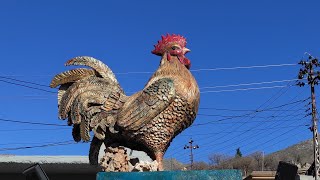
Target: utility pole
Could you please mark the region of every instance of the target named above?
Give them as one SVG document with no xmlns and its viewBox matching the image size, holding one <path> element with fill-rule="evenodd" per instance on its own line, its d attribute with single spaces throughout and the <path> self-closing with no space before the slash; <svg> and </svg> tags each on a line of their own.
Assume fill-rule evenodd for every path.
<svg viewBox="0 0 320 180">
<path fill-rule="evenodd" d="M 189 145 L 190 146 L 186 145 L 185 144 L 184 149 L 190 149 L 190 168 L 192 171 L 193 167 L 193 149 L 197 149 L 200 147 L 197 145 L 193 146 L 193 142 L 195 142 L 191 139 L 190 138 Z"/>
<path fill-rule="evenodd" d="M 320 65 L 317 58 L 315 58 L 309 54 L 308 53 L 309 56 L 308 61 L 301 60 L 299 63 L 304 67 L 299 70 L 298 78 L 301 80 L 306 77 L 309 85 L 311 89 L 311 95 L 312 113 L 311 111 L 312 119 L 312 127 L 310 127 L 310 129 L 313 133 L 314 157 L 315 168 L 314 170 L 315 180 L 319 180 L 320 160 L 319 148 L 318 135 L 318 129 L 316 113 L 316 108 L 315 89 L 315 85 L 318 85 L 318 81 L 320 78 L 320 72 L 315 72 L 314 68 L 320 66 Z M 299 82 L 296 84 L 300 86 L 300 87 L 305 85 L 305 83 L 303 82 Z"/>
<path fill-rule="evenodd" d="M 264 170 L 264 151 L 262 151 L 262 163 L 261 168 L 263 172 Z"/>
</svg>

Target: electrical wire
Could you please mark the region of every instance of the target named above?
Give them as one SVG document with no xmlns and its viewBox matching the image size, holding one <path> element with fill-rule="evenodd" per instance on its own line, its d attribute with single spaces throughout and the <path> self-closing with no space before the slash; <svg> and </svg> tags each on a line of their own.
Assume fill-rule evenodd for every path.
<svg viewBox="0 0 320 180">
<path fill-rule="evenodd" d="M 258 87 L 244 88 L 234 89 L 216 90 L 200 91 L 200 93 L 204 94 L 209 93 L 213 93 L 228 92 L 243 91 L 254 90 L 269 89 L 280 88 L 289 87 L 287 86 L 281 85 L 283 86 L 272 86 Z M 2 82 L 10 84 L 24 87 L 37 90 L 55 94 L 57 94 L 57 92 L 47 90 L 39 88 L 21 84 L 7 81 L 5 80 L 1 80 L 0 78 L 0 82 Z M 249 84 L 245 84 L 229 85 L 221 86 L 205 87 L 201 89 L 204 89 L 212 88 L 227 87 L 232 87 L 239 86 L 250 85 L 250 83 Z M 251 84 L 262 84 L 276 82 L 281 82 L 279 81 L 270 81 L 270 82 L 252 83 Z M 31 84 L 35 84 L 39 85 L 41 84 L 34 83 L 27 81 L 23 81 L 14 79 L 17 81 L 23 82 L 27 82 Z M 292 81 L 294 80 L 283 80 L 283 82 Z M 8 79 L 12 79 L 14 78 L 10 78 Z M 44 98 L 39 98 L 42 99 Z M 43 84 L 42 86 L 44 86 Z M 47 87 L 46 85 L 45 87 Z M 132 93 L 134 93 L 133 91 Z"/>
<path fill-rule="evenodd" d="M 234 146 L 235 145 L 240 143 L 246 141 L 246 144 L 253 144 L 253 142 L 260 140 L 261 142 L 261 138 L 257 138 L 258 137 L 258 135 L 256 132 L 254 136 L 253 136 L 250 134 L 247 136 L 238 141 L 234 142 L 231 143 L 233 144 L 223 146 L 215 150 L 217 151 L 221 151 L 227 148 L 228 148 L 232 147 L 230 145 Z M 277 120 L 273 125 L 273 126 L 271 125 L 267 126 L 271 129 L 276 127 L 278 122 Z M 252 142 L 251 140 L 249 143 L 248 139 L 251 137 L 252 137 L 256 138 L 257 139 L 256 140 Z M 238 134 L 237 137 L 238 137 L 246 133 L 245 131 L 244 133 Z M 261 131 L 263 132 L 259 133 L 260 134 L 266 133 L 266 131 Z M 255 128 L 259 126 L 261 126 L 262 123 L 256 126 L 255 127 Z M 303 118 L 301 118 L 296 121 L 299 121 Z M 271 134 L 270 132 L 267 134 Z M 228 140 L 227 140 L 228 142 L 230 141 Z M 243 144 L 242 147 L 244 147 Z M 256 145 L 255 146 L 256 148 Z"/>
<path fill-rule="evenodd" d="M 0 79 L 4 79 L 11 80 L 24 83 L 30 84 L 38 86 L 46 87 L 47 88 L 51 88 L 47 85 L 40 84 L 38 83 L 33 83 L 35 82 L 21 80 L 14 78 L 4 76 L 0 76 Z"/>
<path fill-rule="evenodd" d="M 62 128 L 46 129 L 31 128 L 29 129 L 4 129 L 0 130 L 0 133 L 12 132 L 19 131 L 17 132 L 26 131 L 50 131 L 54 130 L 52 131 L 59 130 L 70 130 L 70 128 Z"/>
<path fill-rule="evenodd" d="M 40 145 L 30 146 L 15 147 L 1 148 L 0 147 L 0 151 L 5 151 L 20 150 L 25 149 L 40 148 L 46 147 L 57 146 L 66 145 L 77 144 L 81 144 L 76 142 L 75 142 L 72 140 L 68 141 L 66 141 L 53 143 Z"/>
<path fill-rule="evenodd" d="M 253 90 L 268 89 L 281 88 L 288 87 L 290 86 L 267 86 L 263 87 L 253 88 L 249 88 L 233 89 L 221 90 L 205 91 L 201 91 L 199 92 L 203 94 L 208 93 L 212 93 L 227 92 L 243 91 Z"/>
<path fill-rule="evenodd" d="M 17 123 L 24 124 L 40 125 L 49 126 L 67 126 L 69 125 L 56 124 L 50 123 L 34 122 L 21 121 L 17 120 L 6 119 L 0 118 L 0 121 L 5 122 Z"/>
<path fill-rule="evenodd" d="M 272 65 L 263 65 L 245 66 L 232 67 L 216 68 L 210 68 L 196 69 L 190 70 L 191 72 L 208 71 L 213 71 L 230 70 L 245 69 L 262 68 L 276 67 L 291 66 L 295 66 L 299 64 L 274 64 Z M 151 72 L 145 71 L 146 72 L 140 71 L 142 72 L 130 72 L 114 73 L 119 75 L 136 74 L 151 74 L 155 72 Z"/>
<path fill-rule="evenodd" d="M 200 90 L 203 89 L 211 89 L 220 88 L 231 87 L 246 86 L 256 85 L 267 84 L 277 83 L 284 82 L 290 82 L 295 81 L 300 79 L 292 79 L 290 80 L 283 80 L 267 81 L 261 82 L 247 83 L 237 84 L 229 85 L 213 86 L 208 86 L 200 88 Z"/>
<path fill-rule="evenodd" d="M 254 144 L 256 145 L 252 148 L 248 150 L 247 151 L 249 152 L 254 150 L 251 149 L 255 149 L 260 146 L 263 145 L 268 144 L 266 143 L 271 142 L 280 137 L 291 132 L 297 128 L 292 128 L 290 129 L 287 131 L 286 131 L 279 135 L 266 141 L 263 141 L 263 142 L 259 144 Z"/>
<path fill-rule="evenodd" d="M 30 86 L 17 83 L 11 82 L 5 80 L 1 80 L 0 78 L 0 81 L 6 83 L 19 86 L 28 88 L 41 91 L 45 92 L 52 93 L 56 94 L 57 92 L 47 90 L 35 87 Z"/>
<path fill-rule="evenodd" d="M 213 68 L 203 68 L 190 70 L 191 72 L 208 71 L 213 71 L 230 70 L 245 69 L 262 68 L 278 67 L 291 66 L 295 66 L 299 64 L 293 63 L 295 64 L 285 63 L 284 64 L 280 64 L 262 65 L 244 66 L 231 67 Z M 155 72 L 147 71 L 130 71 L 128 72 L 115 72 L 116 75 L 120 75 L 137 74 L 151 74 Z M 1 75 L 7 77 L 13 77 L 20 76 L 22 75 Z M 36 75 L 39 76 L 52 76 L 53 78 L 53 75 Z"/>
<path fill-rule="evenodd" d="M 197 69 L 191 70 L 192 72 L 205 71 L 213 71 L 228 70 L 245 69 L 260 68 L 277 67 L 290 66 L 294 66 L 299 65 L 295 63 L 293 64 L 279 64 L 267 65 L 263 65 L 247 66 L 243 66 L 233 67 L 217 68 L 211 68 L 201 69 Z"/>
<path fill-rule="evenodd" d="M 242 132 L 258 131 L 264 130 L 277 129 L 283 129 L 295 127 L 299 127 L 310 126 L 307 124 L 301 124 L 303 125 L 288 126 L 284 126 L 271 128 L 267 128 L 253 129 L 242 130 L 234 131 L 225 131 L 220 133 L 216 132 L 210 133 L 204 133 L 194 134 L 190 134 L 180 135 L 183 136 L 189 136 L 187 137 L 194 136 L 210 135 L 215 134 L 227 133 Z M 258 122 L 262 122 L 260 121 L 255 121 Z"/>
<path fill-rule="evenodd" d="M 287 103 L 280 105 L 272 107 L 259 110 L 260 109 L 252 110 L 242 110 L 245 111 L 260 112 L 269 111 L 290 105 L 298 103 L 307 101 L 307 100 L 311 98 L 310 97 L 303 99 L 288 103 Z M 207 116 L 214 116 L 216 115 L 206 114 L 199 113 L 198 115 Z M 295 110 L 286 109 L 284 110 L 276 110 L 279 111 L 297 111 Z M 199 108 L 202 109 L 213 109 L 217 110 L 217 109 L 215 108 Z M 226 116 L 229 117 L 239 117 L 237 116 Z M 231 110 L 234 111 L 238 111 L 236 110 Z M 246 114 L 245 114 L 243 115 L 248 115 Z M 219 110 L 220 110 L 222 109 L 218 109 Z M 224 108 L 223 110 L 225 110 Z"/>
</svg>

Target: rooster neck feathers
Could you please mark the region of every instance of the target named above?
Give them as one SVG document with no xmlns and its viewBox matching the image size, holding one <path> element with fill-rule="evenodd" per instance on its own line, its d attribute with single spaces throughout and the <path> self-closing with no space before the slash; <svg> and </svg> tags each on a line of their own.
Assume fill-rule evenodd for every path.
<svg viewBox="0 0 320 180">
<path fill-rule="evenodd" d="M 175 56 L 171 57 L 171 61 L 168 61 L 167 56 L 165 53 L 162 57 L 160 65 L 158 69 L 149 80 L 145 87 L 147 87 L 156 81 L 162 78 L 168 78 L 172 79 L 175 83 L 175 87 L 178 93 L 185 97 L 193 99 L 192 97 L 198 97 L 199 95 L 198 87 L 196 82 L 194 78 L 190 72 L 184 65 L 180 63 L 179 59 Z M 182 83 L 185 86 L 181 86 Z"/>
</svg>

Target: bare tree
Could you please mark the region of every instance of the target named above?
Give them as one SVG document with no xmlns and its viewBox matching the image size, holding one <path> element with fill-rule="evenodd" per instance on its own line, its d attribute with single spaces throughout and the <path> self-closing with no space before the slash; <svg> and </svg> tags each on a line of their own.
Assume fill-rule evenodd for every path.
<svg viewBox="0 0 320 180">
<path fill-rule="evenodd" d="M 211 165 L 211 169 L 228 169 L 232 168 L 232 165 L 230 161 L 232 158 L 233 157 L 224 154 L 216 153 L 217 154 L 213 154 L 209 156 L 209 165 Z"/>
<path fill-rule="evenodd" d="M 264 152 L 258 151 L 256 152 L 255 152 L 250 155 L 249 156 L 253 158 L 254 162 L 253 161 L 254 166 L 254 170 L 260 170 L 262 169 L 263 153 Z"/>
<path fill-rule="evenodd" d="M 233 159 L 233 168 L 235 169 L 239 169 L 243 171 L 243 175 L 246 176 L 247 176 L 248 173 L 252 171 L 253 167 L 252 162 L 253 162 L 253 158 L 249 157 L 238 157 Z"/>
<path fill-rule="evenodd" d="M 200 162 L 194 162 L 193 165 L 193 170 L 206 170 L 210 169 L 210 166 L 206 163 L 202 161 Z"/>
<path fill-rule="evenodd" d="M 224 154 L 215 153 L 217 154 L 213 154 L 209 156 L 209 164 L 212 165 L 217 165 L 217 166 L 221 165 L 221 163 L 226 161 L 230 159 L 231 159 L 231 157 Z"/>
<path fill-rule="evenodd" d="M 271 156 L 267 156 L 264 161 L 264 166 L 266 169 L 267 170 L 273 170 L 273 171 L 277 170 L 277 167 L 280 160 L 278 156 L 273 156 L 269 155 Z"/>
</svg>

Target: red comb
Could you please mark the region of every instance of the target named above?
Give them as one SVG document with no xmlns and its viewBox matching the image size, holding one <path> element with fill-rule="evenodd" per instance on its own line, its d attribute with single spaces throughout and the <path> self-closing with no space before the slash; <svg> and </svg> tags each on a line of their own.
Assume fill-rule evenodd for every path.
<svg viewBox="0 0 320 180">
<path fill-rule="evenodd" d="M 167 34 L 166 36 L 162 36 L 162 39 L 157 43 L 159 44 L 153 46 L 156 48 L 151 52 L 154 54 L 159 55 L 163 55 L 165 51 L 167 46 L 172 43 L 176 43 L 180 45 L 181 47 L 185 47 L 186 45 L 186 40 L 183 36 L 179 35 L 172 34 L 172 35 Z"/>
</svg>

